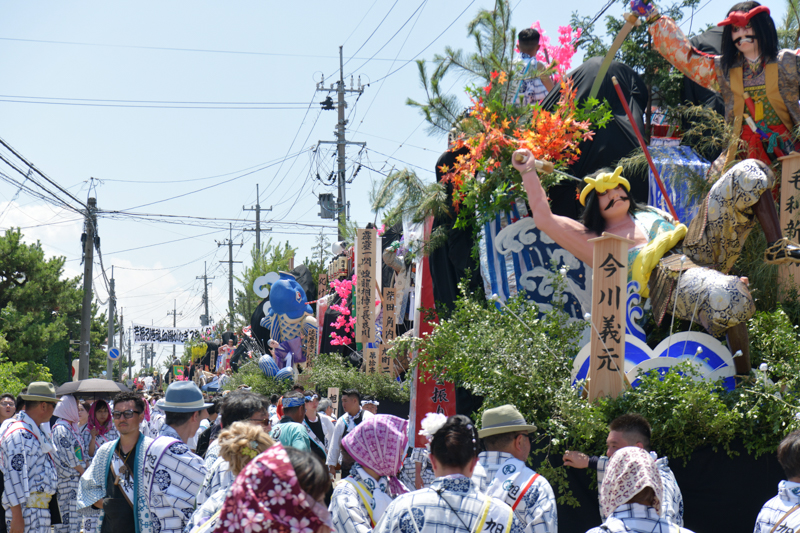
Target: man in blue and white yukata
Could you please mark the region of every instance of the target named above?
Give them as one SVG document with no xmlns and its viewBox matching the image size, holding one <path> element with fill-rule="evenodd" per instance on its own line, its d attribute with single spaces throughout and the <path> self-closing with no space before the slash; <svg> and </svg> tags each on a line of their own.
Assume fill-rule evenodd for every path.
<svg viewBox="0 0 800 533">
<path fill-rule="evenodd" d="M 191 453 L 187 445 L 179 439 L 167 436 L 151 439 L 140 433 L 139 427 L 144 415 L 144 400 L 136 393 L 122 393 L 115 398 L 113 416 L 120 438 L 104 445 L 99 449 L 91 465 L 81 478 L 78 496 L 78 510 L 84 514 L 90 507 L 103 509 L 97 533 L 181 533 L 194 509 L 195 498 L 206 471 L 202 459 Z M 206 408 L 201 394 L 195 385 L 194 390 L 168 391 L 162 408 L 181 409 L 192 413 Z"/>
<path fill-rule="evenodd" d="M 53 456 L 55 449 L 47 433 L 41 426 L 52 418 L 57 401 L 54 385 L 44 382 L 34 382 L 29 385 L 27 393 L 20 395 L 25 402 L 25 410 L 19 413 L 17 420 L 8 425 L 0 443 L 0 468 L 3 472 L 5 483 L 2 499 L 8 533 L 50 533 L 51 525 L 50 500 L 54 497 L 57 487 L 57 473 Z"/>
<path fill-rule="evenodd" d="M 611 422 L 607 439 L 607 456 L 597 457 L 590 457 L 580 452 L 574 451 L 567 451 L 563 457 L 564 465 L 582 469 L 586 467 L 597 470 L 598 494 L 601 490 L 608 462 L 617 450 L 627 447 L 637 447 L 648 451 L 655 463 L 662 481 L 663 489 L 663 496 L 661 500 L 661 514 L 664 519 L 677 526 L 682 527 L 684 522 L 684 507 L 682 494 L 675 477 L 668 465 L 668 457 L 660 457 L 650 449 L 651 428 L 649 423 L 643 416 L 633 413 L 620 416 Z"/>
<path fill-rule="evenodd" d="M 508 504 L 527 533 L 557 533 L 557 514 L 556 503 L 553 491 L 548 481 L 526 465 L 531 449 L 530 435 L 536 430 L 536 426 L 527 424 L 520 412 L 513 405 L 506 405 L 484 411 L 482 419 L 482 428 L 478 433 L 486 450 L 480 453 L 472 478 L 481 491 Z"/>
<path fill-rule="evenodd" d="M 200 421 L 208 417 L 207 409 L 214 404 L 204 402 L 203 395 L 197 385 L 189 381 L 176 381 L 169 385 L 165 397 L 157 402 L 156 406 L 165 413 L 164 424 L 160 427 L 159 436 L 168 436 L 179 440 L 188 445 L 200 426 Z M 170 399 L 191 399 L 187 402 L 182 401 L 178 402 L 170 401 Z"/>
<path fill-rule="evenodd" d="M 769 533 L 773 531 L 790 532 L 800 530 L 800 431 L 794 431 L 784 438 L 779 445 L 777 451 L 777 457 L 787 478 L 779 483 L 777 495 L 766 502 L 759 513 L 756 522 L 754 533 Z"/>
</svg>

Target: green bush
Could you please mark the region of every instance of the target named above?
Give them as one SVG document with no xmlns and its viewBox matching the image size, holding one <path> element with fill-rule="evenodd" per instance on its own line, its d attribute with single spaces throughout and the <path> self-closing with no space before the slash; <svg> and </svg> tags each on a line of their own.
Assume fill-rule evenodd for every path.
<svg viewBox="0 0 800 533">
<path fill-rule="evenodd" d="M 315 360 L 313 368 L 309 369 L 305 372 L 307 387 L 313 386 L 321 395 L 325 396 L 329 387 L 337 387 L 341 390 L 355 388 L 363 395 L 371 395 L 380 400 L 386 400 L 400 402 L 409 402 L 409 391 L 389 376 L 378 374 L 366 374 L 344 362 L 341 356 L 337 354 L 321 354 Z M 280 381 L 266 377 L 254 361 L 240 367 L 238 372 L 232 374 L 231 379 L 226 385 L 224 389 L 232 390 L 244 385 L 251 386 L 254 392 L 268 396 L 274 393 L 282 394 L 292 387 L 289 381 Z"/>
</svg>

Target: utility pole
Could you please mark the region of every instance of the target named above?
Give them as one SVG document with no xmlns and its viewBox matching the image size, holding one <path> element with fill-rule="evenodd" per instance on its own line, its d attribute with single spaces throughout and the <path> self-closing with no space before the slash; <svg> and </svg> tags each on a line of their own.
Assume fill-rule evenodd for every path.
<svg viewBox="0 0 800 533">
<path fill-rule="evenodd" d="M 84 230 L 82 237 L 84 249 L 84 292 L 82 306 L 80 337 L 79 380 L 89 379 L 89 358 L 91 346 L 90 330 L 91 324 L 92 284 L 93 257 L 96 223 L 96 198 L 89 198 Z"/>
<path fill-rule="evenodd" d="M 363 94 L 363 88 L 359 76 L 357 89 L 353 89 L 353 79 L 351 75 L 350 89 L 346 89 L 343 77 L 343 47 L 339 46 L 340 64 L 340 75 L 336 90 L 338 99 L 337 100 L 338 119 L 336 133 L 337 141 L 319 141 L 318 144 L 337 144 L 338 174 L 337 178 L 338 190 L 337 205 L 339 230 L 338 235 L 339 242 L 344 239 L 343 229 L 347 218 L 346 209 L 347 205 L 346 198 L 346 181 L 345 177 L 346 167 L 346 148 L 348 144 L 353 145 L 366 146 L 366 142 L 354 142 L 346 140 L 345 133 L 347 121 L 345 117 L 346 102 L 345 101 L 345 93 L 354 93 Z M 324 88 L 324 75 L 322 81 L 317 84 L 317 91 L 330 92 L 334 90 L 334 84 L 331 84 L 329 89 Z M 322 108 L 327 110 L 335 109 L 329 95 L 325 101 L 321 102 Z"/>
<path fill-rule="evenodd" d="M 208 279 L 214 279 L 214 277 L 209 278 L 207 275 L 207 268 L 205 260 L 204 262 L 204 276 L 201 277 L 197 276 L 196 279 L 204 279 L 204 290 L 203 299 L 205 314 L 201 316 L 201 326 L 208 326 L 210 322 L 209 311 L 208 286 Z"/>
<path fill-rule="evenodd" d="M 114 346 L 115 326 L 114 322 L 115 318 L 115 282 L 113 274 L 113 265 L 112 268 L 112 275 L 110 281 L 108 312 L 108 350 L 110 351 Z M 113 362 L 107 355 L 107 371 L 106 375 L 107 379 L 113 380 Z"/>
<path fill-rule="evenodd" d="M 124 335 L 123 316 L 122 309 L 120 309 L 119 332 L 119 344 L 120 356 L 118 365 L 119 369 L 119 381 L 122 382 L 123 368 L 123 360 Z"/>
<path fill-rule="evenodd" d="M 255 230 L 249 228 L 245 228 L 244 231 L 255 231 L 256 241 L 256 246 L 260 254 L 261 249 L 261 245 L 260 236 L 262 230 L 260 223 L 260 214 L 262 210 L 259 203 L 260 199 L 259 186 L 257 183 L 257 198 L 255 207 L 249 208 L 243 206 L 243 211 L 255 211 L 256 215 L 256 225 Z M 265 211 L 272 211 L 272 205 L 268 208 L 263 209 Z M 271 231 L 273 228 L 265 228 L 264 231 Z"/>
<path fill-rule="evenodd" d="M 243 263 L 240 261 L 233 261 L 233 248 L 234 244 L 232 240 L 232 223 L 229 229 L 230 233 L 227 242 L 219 243 L 218 241 L 218 246 L 229 246 L 229 260 L 220 262 L 229 264 L 229 307 L 230 329 L 233 330 L 234 314 L 233 267 L 233 263 Z M 243 243 L 239 243 L 235 246 L 243 246 Z"/>
<path fill-rule="evenodd" d="M 128 379 L 131 380 L 133 379 L 132 374 L 133 359 L 132 346 L 132 328 L 129 328 L 128 340 L 127 344 L 128 344 L 127 350 L 128 358 L 127 360 L 128 364 Z"/>
<path fill-rule="evenodd" d="M 172 315 L 173 317 L 173 328 L 176 328 L 176 318 L 179 314 L 180 315 L 182 316 L 182 312 L 177 314 L 176 309 L 176 300 L 174 300 L 174 304 L 173 311 L 171 312 L 167 312 L 167 316 Z M 173 355 L 173 360 L 175 359 L 176 355 L 176 347 L 174 343 L 172 347 Z"/>
</svg>

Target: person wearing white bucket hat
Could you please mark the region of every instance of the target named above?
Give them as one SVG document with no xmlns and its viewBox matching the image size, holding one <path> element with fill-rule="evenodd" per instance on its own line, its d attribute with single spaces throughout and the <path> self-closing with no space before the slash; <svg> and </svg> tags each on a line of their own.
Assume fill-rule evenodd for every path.
<svg viewBox="0 0 800 533">
<path fill-rule="evenodd" d="M 42 430 L 42 424 L 49 421 L 58 402 L 54 385 L 46 382 L 33 382 L 21 397 L 25 402 L 25 410 L 19 413 L 18 419 L 8 426 L 0 442 L 0 463 L 5 481 L 5 489 L 2 496 L 2 504 L 5 510 L 5 519 L 8 533 L 49 533 L 51 528 L 51 506 L 57 502 L 53 499 L 57 488 L 57 474 L 53 456 L 55 449 L 47 432 Z"/>
<path fill-rule="evenodd" d="M 187 444 L 197 431 L 200 425 L 201 420 L 208 417 L 207 408 L 212 406 L 212 403 L 206 403 L 202 393 L 195 383 L 188 381 L 176 381 L 169 385 L 164 398 L 158 401 L 156 406 L 165 412 L 165 422 L 160 431 L 158 436 L 167 436 L 178 439 Z"/>
<path fill-rule="evenodd" d="M 163 436 L 152 439 L 141 433 L 139 427 L 144 417 L 145 401 L 138 393 L 121 393 L 115 398 L 112 416 L 121 438 L 102 445 L 98 450 L 90 466 L 81 477 L 78 493 L 78 509 L 81 514 L 89 514 L 91 507 L 103 510 L 97 530 L 101 533 L 181 533 L 195 508 L 196 497 L 206 472 L 203 460 L 191 452 L 185 443 L 173 437 Z M 171 394 L 167 400 L 167 407 L 186 409 L 195 402 L 189 397 Z"/>
<path fill-rule="evenodd" d="M 482 428 L 478 434 L 484 445 L 486 451 L 480 453 L 472 478 L 483 492 L 504 502 L 511 506 L 516 516 L 524 526 L 526 533 L 555 533 L 557 529 L 557 508 L 553 490 L 546 479 L 526 465 L 531 449 L 530 437 L 536 430 L 536 426 L 527 424 L 521 413 L 513 405 L 504 405 L 484 411 L 482 418 Z"/>
</svg>

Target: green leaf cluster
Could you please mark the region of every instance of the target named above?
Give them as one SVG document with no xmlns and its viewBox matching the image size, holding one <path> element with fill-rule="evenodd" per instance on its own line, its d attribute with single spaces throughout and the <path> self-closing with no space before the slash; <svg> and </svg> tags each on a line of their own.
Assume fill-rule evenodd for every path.
<svg viewBox="0 0 800 533">
<path fill-rule="evenodd" d="M 304 372 L 304 381 L 307 387 L 312 387 L 320 393 L 326 396 L 328 388 L 336 387 L 342 390 L 352 388 L 359 390 L 362 395 L 371 395 L 378 399 L 399 402 L 409 402 L 409 391 L 390 376 L 378 374 L 366 374 L 347 364 L 339 354 L 320 354 L 314 361 L 314 366 Z M 291 388 L 291 382 L 281 381 L 266 377 L 254 361 L 240 367 L 239 371 L 233 374 L 224 389 L 234 390 L 243 385 L 252 387 L 253 391 L 268 397 L 272 394 L 282 394 Z"/>
</svg>

